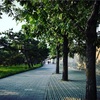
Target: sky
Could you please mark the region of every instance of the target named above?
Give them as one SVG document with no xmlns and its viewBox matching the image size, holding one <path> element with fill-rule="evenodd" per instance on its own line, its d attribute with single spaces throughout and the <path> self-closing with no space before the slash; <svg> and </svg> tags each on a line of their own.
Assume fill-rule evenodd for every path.
<svg viewBox="0 0 100 100">
<path fill-rule="evenodd" d="M 8 15 L 4 13 L 2 16 L 2 19 L 0 19 L 0 32 L 3 32 L 12 28 L 13 28 L 14 33 L 15 32 L 19 32 L 17 31 L 21 30 L 22 23 L 20 23 L 18 24 L 15 20 L 14 21 L 12 17 L 8 17 Z"/>
<path fill-rule="evenodd" d="M 97 32 L 100 31 L 100 23 L 98 29 L 97 27 Z"/>
<path fill-rule="evenodd" d="M 19 23 L 19 25 L 15 20 L 14 21 L 12 17 L 8 17 L 8 15 L 4 13 L 3 12 L 2 19 L 0 19 L 0 32 L 4 32 L 5 31 L 13 28 L 13 32 L 19 32 L 21 29 L 21 27 L 23 23 Z M 16 6 L 21 8 L 21 7 L 15 0 L 14 4 L 16 4 Z M 0 0 L 0 5 L 2 5 L 2 0 Z"/>
</svg>

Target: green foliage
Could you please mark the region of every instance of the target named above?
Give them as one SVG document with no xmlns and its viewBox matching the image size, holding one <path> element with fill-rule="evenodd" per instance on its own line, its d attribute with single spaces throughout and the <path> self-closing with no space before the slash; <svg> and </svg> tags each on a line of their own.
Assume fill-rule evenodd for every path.
<svg viewBox="0 0 100 100">
<path fill-rule="evenodd" d="M 41 46 L 42 47 L 37 46 L 39 45 L 39 41 L 38 40 L 34 40 L 29 34 L 28 31 L 29 33 L 28 27 L 26 30 L 26 27 L 23 34 L 23 32 L 15 33 L 11 31 L 13 30 L 10 30 L 6 32 L 1 33 L 4 35 L 4 36 L 0 38 L 0 55 L 1 53 L 0 60 L 0 65 L 6 65 L 4 66 L 11 65 L 23 64 L 24 63 L 31 64 L 32 67 L 33 65 L 34 64 L 39 63 L 43 61 L 48 55 L 48 50 L 45 43 L 44 43 L 43 47 Z"/>
</svg>

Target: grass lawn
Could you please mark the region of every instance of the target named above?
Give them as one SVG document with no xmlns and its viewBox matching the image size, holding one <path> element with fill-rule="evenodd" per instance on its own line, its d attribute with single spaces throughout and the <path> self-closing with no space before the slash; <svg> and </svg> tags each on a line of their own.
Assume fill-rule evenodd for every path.
<svg viewBox="0 0 100 100">
<path fill-rule="evenodd" d="M 0 78 L 2 78 L 12 75 L 23 72 L 34 69 L 38 68 L 42 66 L 42 64 L 36 64 L 36 66 L 35 64 L 33 68 L 29 68 L 27 65 L 23 65 L 9 66 L 6 67 L 0 66 Z"/>
</svg>

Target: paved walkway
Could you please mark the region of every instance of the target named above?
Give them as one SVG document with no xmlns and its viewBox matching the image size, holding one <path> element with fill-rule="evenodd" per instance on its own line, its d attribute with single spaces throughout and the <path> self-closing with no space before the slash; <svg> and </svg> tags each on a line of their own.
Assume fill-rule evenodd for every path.
<svg viewBox="0 0 100 100">
<path fill-rule="evenodd" d="M 15 75 L 2 79 L 0 79 L 0 100 L 84 100 L 85 94 L 85 82 L 86 80 L 84 71 L 80 71 L 69 68 L 69 80 L 68 82 L 60 80 L 62 79 L 62 74 L 55 74 L 55 65 L 53 64 L 47 64 L 40 68 L 35 70 L 30 71 Z M 100 77 L 98 76 L 97 75 L 97 79 L 98 97 L 99 99 L 97 100 L 100 100 L 100 80 L 99 82 Z"/>
</svg>

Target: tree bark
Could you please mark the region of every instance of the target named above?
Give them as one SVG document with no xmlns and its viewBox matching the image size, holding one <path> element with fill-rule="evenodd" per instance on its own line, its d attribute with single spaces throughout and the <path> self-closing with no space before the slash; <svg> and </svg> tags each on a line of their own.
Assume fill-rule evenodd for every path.
<svg viewBox="0 0 100 100">
<path fill-rule="evenodd" d="M 60 50 L 59 44 L 57 44 L 56 51 L 56 56 L 57 60 L 56 61 L 56 74 L 59 74 L 59 48 Z"/>
<path fill-rule="evenodd" d="M 31 68 L 31 65 L 30 60 L 26 53 L 24 54 L 27 62 L 29 68 Z"/>
<path fill-rule="evenodd" d="M 68 40 L 67 35 L 64 35 L 63 38 L 63 71 L 62 80 L 67 81 L 68 81 Z"/>
<path fill-rule="evenodd" d="M 86 35 L 87 39 L 86 40 L 86 48 L 87 46 L 86 51 L 86 59 L 87 57 L 86 62 L 86 77 L 87 75 L 86 84 L 86 100 L 97 100 L 97 96 L 96 81 L 96 70 L 95 72 L 96 68 L 96 41 L 97 37 L 96 30 L 97 19 L 99 10 L 99 2 L 96 0 L 95 1 L 93 12 L 90 17 L 87 24 Z"/>
<path fill-rule="evenodd" d="M 96 52 L 96 47 L 94 43 L 94 41 L 90 42 L 87 40 L 87 44 L 86 42 L 87 47 L 86 54 L 87 58 L 86 71 L 87 80 L 86 81 L 86 100 L 96 100 L 97 96 L 96 95 L 96 90 L 97 92 L 96 87 L 96 75 L 95 68 L 96 70 L 95 66 L 96 68 L 95 62 L 96 58 L 95 60 Z"/>
</svg>

